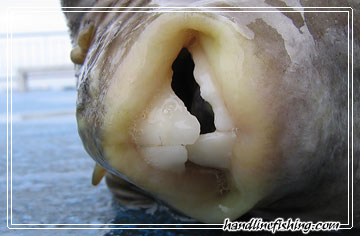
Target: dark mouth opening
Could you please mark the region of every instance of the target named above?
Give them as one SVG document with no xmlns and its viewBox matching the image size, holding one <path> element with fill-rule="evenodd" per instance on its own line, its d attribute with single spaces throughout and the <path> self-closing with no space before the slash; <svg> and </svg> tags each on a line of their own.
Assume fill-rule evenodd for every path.
<svg viewBox="0 0 360 236">
<path fill-rule="evenodd" d="M 212 108 L 210 104 L 201 97 L 200 92 L 200 87 L 196 82 L 193 73 L 195 64 L 189 51 L 185 48 L 183 48 L 172 65 L 173 74 L 171 86 L 176 95 L 183 101 L 189 112 L 197 118 L 200 124 L 200 134 L 204 134 L 214 132 L 216 129 L 214 122 L 214 113 Z"/>
</svg>

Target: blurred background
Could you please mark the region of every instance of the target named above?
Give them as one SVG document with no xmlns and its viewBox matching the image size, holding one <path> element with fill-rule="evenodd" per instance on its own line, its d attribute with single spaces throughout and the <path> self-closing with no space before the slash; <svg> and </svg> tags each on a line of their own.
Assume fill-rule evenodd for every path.
<svg viewBox="0 0 360 236">
<path fill-rule="evenodd" d="M 171 231 L 157 230 L 150 231 L 112 230 L 10 230 L 6 228 L 7 219 L 11 228 L 56 227 L 92 227 L 84 225 L 80 226 L 74 224 L 189 223 L 189 220 L 176 218 L 167 207 L 153 203 L 149 209 L 126 208 L 113 199 L 103 180 L 97 187 L 91 186 L 91 177 L 95 162 L 86 153 L 78 135 L 75 115 L 76 97 L 74 67 L 70 59 L 71 43 L 67 30 L 65 19 L 60 7 L 60 0 L 32 1 L 5 0 L 0 2 L 0 134 L 0 235 L 183 235 L 184 231 L 175 230 Z M 7 16 L 7 7 L 23 7 L 10 10 L 11 14 Z M 8 206 L 7 203 L 7 160 L 8 164 Z M 218 235 L 216 231 L 205 235 Z M 7 34 L 12 39 L 7 41 Z"/>
<path fill-rule="evenodd" d="M 75 86 L 74 67 L 70 59 L 71 42 L 67 30 L 65 19 L 60 8 L 60 0 L 32 1 L 12 1 L 0 1 L 1 14 L 0 43 L 0 132 L 1 136 L 0 151 L 0 198 L 1 202 L 0 209 L 1 224 L 0 235 L 65 235 L 71 232 L 76 235 L 76 231 L 12 230 L 7 230 L 6 225 L 7 216 L 6 211 L 6 163 L 8 150 L 9 166 L 9 177 L 12 168 L 12 200 L 11 196 L 11 187 L 9 178 L 9 224 L 12 223 L 11 227 L 55 227 L 46 225 L 31 226 L 26 224 L 74 224 L 111 223 L 118 210 L 112 201 L 111 195 L 103 182 L 97 187 L 91 186 L 91 177 L 94 163 L 85 152 L 77 133 L 75 114 L 76 94 Z M 104 235 L 107 231 L 91 230 L 80 234 L 85 235 Z M 7 17 L 6 8 L 11 7 L 35 7 L 12 9 L 12 14 Z M 12 40 L 7 44 L 7 26 L 12 35 Z M 9 114 L 9 123 L 7 123 L 7 107 Z M 9 74 L 7 82 L 7 69 Z M 12 157 L 12 167 L 10 162 Z"/>
</svg>

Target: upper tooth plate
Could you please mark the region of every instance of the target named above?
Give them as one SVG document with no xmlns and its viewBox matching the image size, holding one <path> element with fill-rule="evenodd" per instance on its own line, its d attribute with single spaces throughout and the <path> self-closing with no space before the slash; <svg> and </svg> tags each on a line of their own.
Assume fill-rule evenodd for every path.
<svg viewBox="0 0 360 236">
<path fill-rule="evenodd" d="M 229 114 L 218 90 L 216 86 L 212 69 L 204 53 L 199 45 L 196 44 L 191 47 L 191 51 L 195 64 L 194 73 L 195 81 L 199 84 L 201 93 L 201 97 L 211 105 L 214 113 L 214 121 L 216 129 L 222 131 L 228 131 L 232 130 L 234 126 Z"/>
<path fill-rule="evenodd" d="M 137 126 L 135 133 L 137 134 L 135 138 L 138 145 L 145 146 L 157 146 L 180 145 L 193 144 L 198 138 L 200 131 L 200 125 L 197 119 L 187 111 L 187 109 L 181 100 L 175 95 L 170 86 L 166 86 L 161 92 L 155 100 L 156 100 L 151 106 L 149 113 L 145 113 L 141 122 Z"/>
</svg>

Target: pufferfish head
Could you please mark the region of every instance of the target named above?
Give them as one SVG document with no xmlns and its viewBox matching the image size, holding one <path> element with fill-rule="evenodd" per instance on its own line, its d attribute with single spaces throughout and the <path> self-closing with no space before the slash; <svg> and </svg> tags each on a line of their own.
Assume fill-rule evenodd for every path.
<svg viewBox="0 0 360 236">
<path fill-rule="evenodd" d="M 79 133 L 88 152 L 98 165 L 94 173 L 93 182 L 98 183 L 106 171 L 122 178 L 187 215 L 204 222 L 221 222 L 226 218 L 235 219 L 247 212 L 254 209 L 271 218 L 274 208 L 282 216 L 288 216 L 288 209 L 302 209 L 289 215 L 308 219 L 335 220 L 343 219 L 346 215 L 337 213 L 339 209 L 346 206 L 347 198 L 339 193 L 347 188 L 343 183 L 346 177 L 346 125 L 345 100 L 341 95 L 347 89 L 343 86 L 346 81 L 342 74 L 346 68 L 346 55 L 339 53 L 346 45 L 342 15 L 331 18 L 337 26 L 322 25 L 313 18 L 306 17 L 298 12 L 287 14 L 280 12 L 191 11 L 174 10 L 170 12 L 156 11 L 143 12 L 91 11 L 77 17 L 67 15 L 70 26 L 77 24 L 72 30 L 74 48 L 71 55 L 72 59 L 78 66 L 78 91 L 77 114 Z M 123 3 L 115 1 L 97 1 L 95 7 L 121 7 Z M 334 37 L 338 39 L 338 48 L 328 50 L 325 46 L 330 45 Z M 155 2 L 149 4 L 153 8 L 170 4 L 165 1 Z M 321 38 L 317 37 L 322 27 L 328 29 Z M 218 6 L 209 2 L 203 7 Z M 333 180 L 331 187 L 325 185 Z"/>
</svg>

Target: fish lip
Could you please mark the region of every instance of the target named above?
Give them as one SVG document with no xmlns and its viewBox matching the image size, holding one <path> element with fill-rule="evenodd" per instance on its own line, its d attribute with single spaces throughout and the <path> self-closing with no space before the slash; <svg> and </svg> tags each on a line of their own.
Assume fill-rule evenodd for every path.
<svg viewBox="0 0 360 236">
<path fill-rule="evenodd" d="M 143 181 L 135 178 L 129 174 L 132 168 L 122 169 L 126 167 L 117 165 L 115 160 L 110 160 L 114 150 L 121 150 L 116 156 L 119 158 L 127 159 L 131 153 L 135 153 L 136 146 L 130 141 L 131 139 L 127 131 L 116 133 L 112 132 L 118 121 L 116 115 L 120 114 L 125 114 L 131 111 L 122 108 L 118 109 L 117 105 L 108 99 L 114 95 L 114 97 L 119 97 L 118 91 L 114 92 L 118 87 L 121 91 L 121 86 L 117 86 L 115 79 L 111 80 L 114 76 L 111 77 L 106 87 L 101 92 L 101 94 L 90 94 L 89 96 L 96 100 L 97 96 L 101 95 L 103 104 L 100 104 L 100 107 L 94 106 L 101 112 L 98 117 L 92 118 L 93 114 L 83 115 L 83 112 L 79 117 L 80 123 L 84 121 L 87 123 L 85 130 L 87 134 L 83 136 L 87 139 L 93 137 L 98 137 L 97 140 L 92 140 L 93 143 L 87 144 L 94 159 L 101 159 L 99 164 L 110 172 L 138 186 L 147 192 L 151 192 L 156 197 L 161 199 L 176 208 L 198 219 L 201 219 L 206 222 L 215 222 L 221 220 L 224 213 L 219 210 L 217 205 L 211 206 L 211 210 L 220 211 L 220 215 L 210 219 L 205 219 L 199 215 L 189 214 L 194 208 L 188 208 L 192 203 L 186 207 L 183 202 L 179 205 L 165 197 L 147 186 Z M 244 201 L 246 205 L 238 205 L 234 208 L 241 212 L 249 210 L 258 200 L 258 199 L 263 197 L 263 193 L 258 193 L 257 189 L 258 185 L 254 185 L 254 187 L 250 187 L 248 186 L 242 190 L 235 189 L 234 191 L 240 198 L 245 199 Z M 94 66 L 97 63 L 89 59 L 89 63 Z M 97 58 L 100 58 L 107 53 L 104 51 L 102 55 L 98 55 Z M 190 16 L 193 17 L 200 17 L 197 13 Z M 87 84 L 88 88 L 91 92 L 91 84 Z M 134 166 L 138 166 L 137 161 L 133 162 Z M 109 140 L 110 136 L 112 138 L 116 137 L 116 140 Z M 94 126 L 93 123 L 99 121 L 101 122 Z M 232 214 L 242 214 L 237 212 L 237 213 L 233 210 Z M 106 120 L 103 120 L 105 116 L 110 118 Z M 183 45 L 178 45 L 180 50 Z M 129 51 L 126 57 L 129 57 L 130 51 Z M 139 166 L 144 166 L 142 162 Z M 230 184 L 234 184 L 232 179 Z M 125 104 L 127 101 L 121 101 Z M 228 194 L 221 194 L 226 196 L 230 194 Z M 159 20 L 160 16 L 155 19 Z M 233 177 L 229 176 L 229 180 Z M 152 181 L 148 179 L 144 181 Z M 250 183 L 246 183 L 247 185 L 251 185 Z M 86 109 L 89 113 L 89 108 Z M 84 126 L 80 124 L 79 127 Z M 121 97 L 117 100 L 120 101 Z"/>
</svg>

